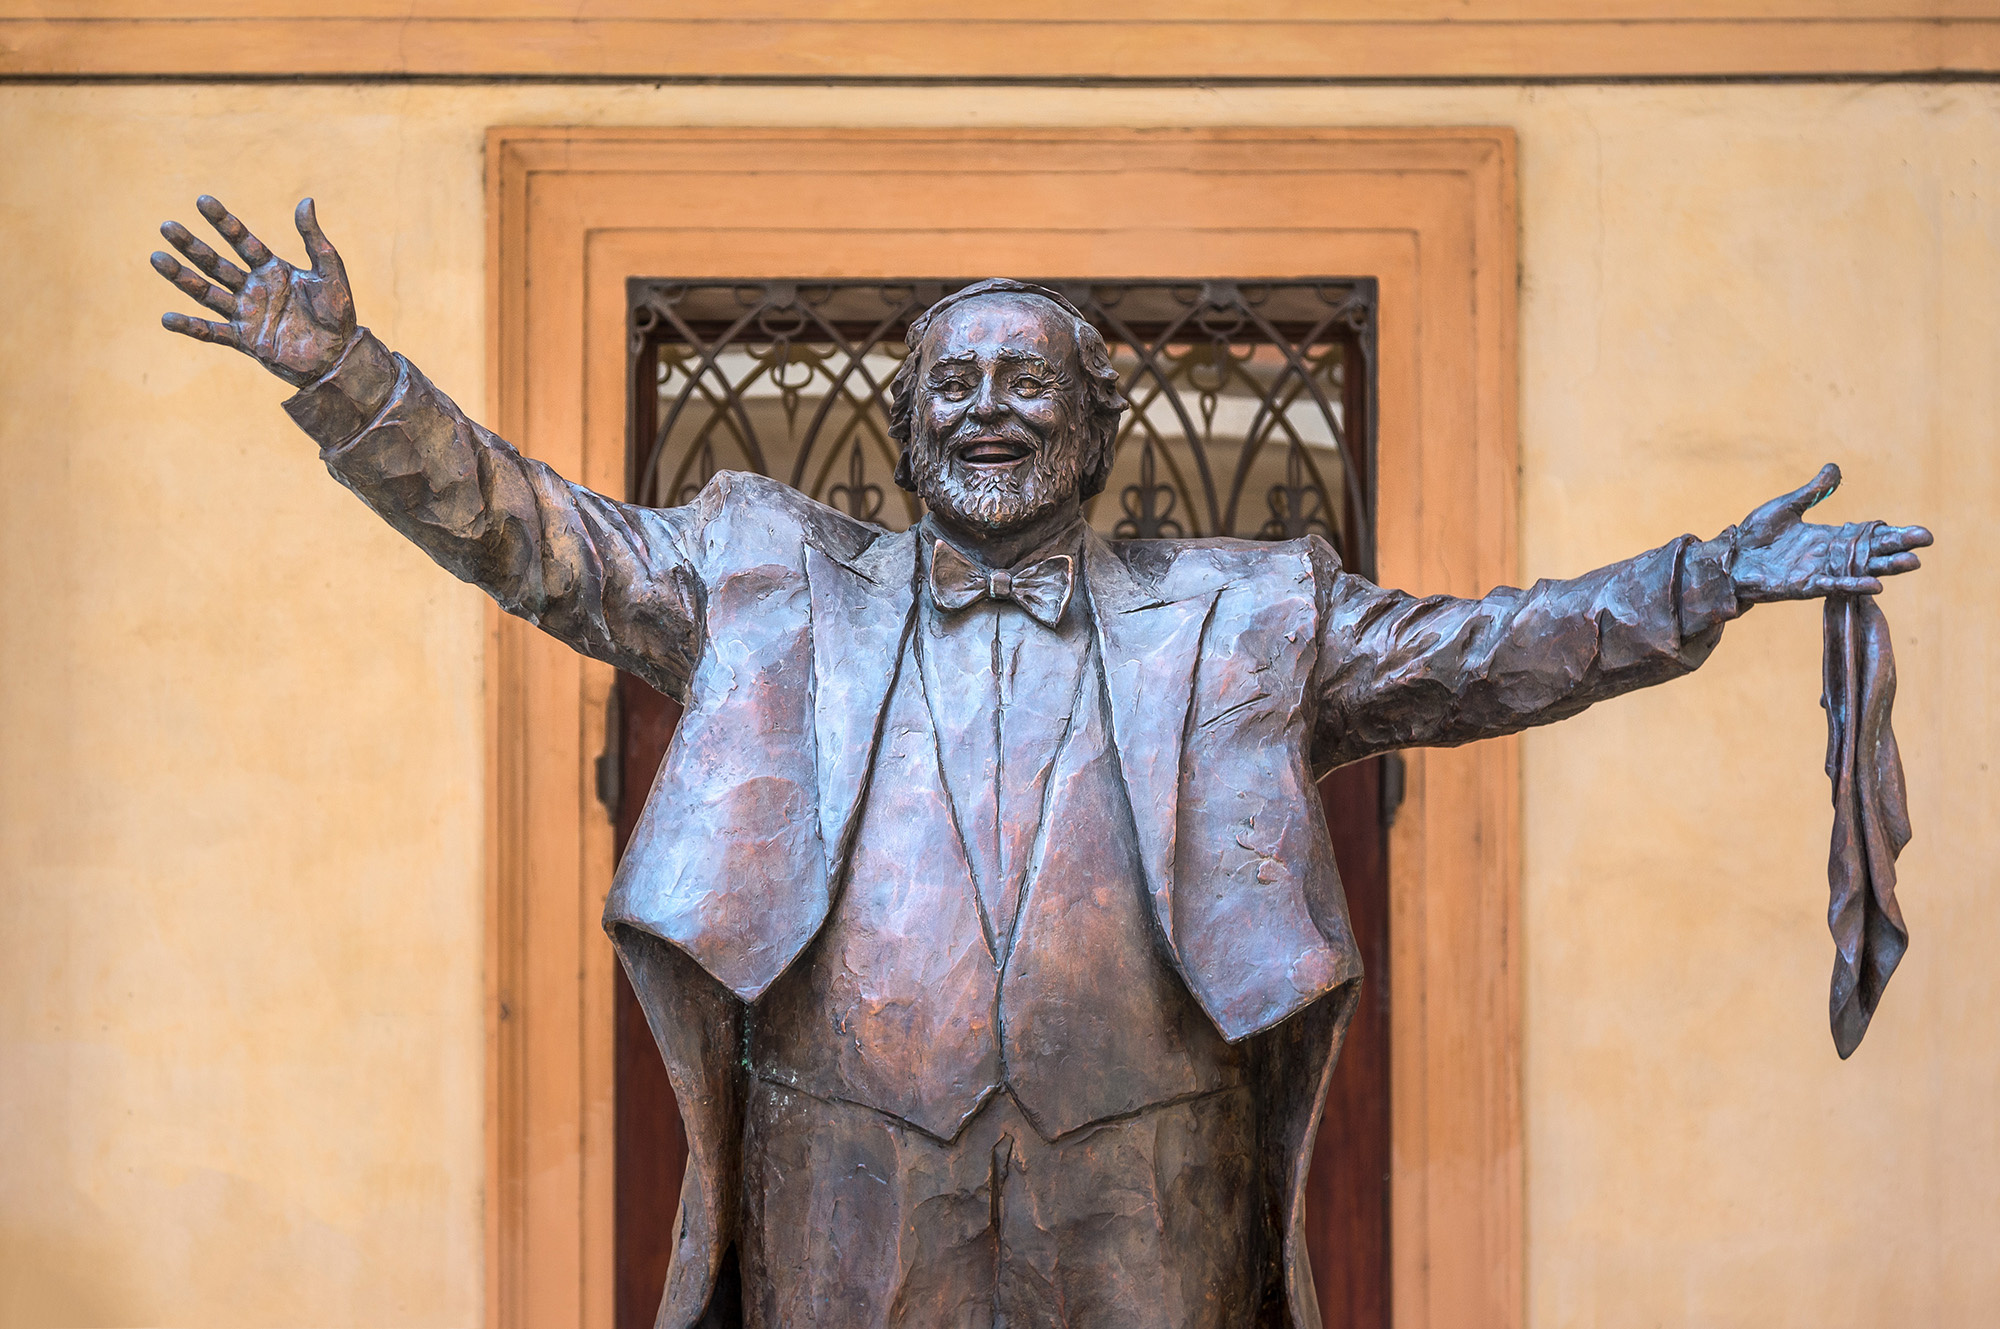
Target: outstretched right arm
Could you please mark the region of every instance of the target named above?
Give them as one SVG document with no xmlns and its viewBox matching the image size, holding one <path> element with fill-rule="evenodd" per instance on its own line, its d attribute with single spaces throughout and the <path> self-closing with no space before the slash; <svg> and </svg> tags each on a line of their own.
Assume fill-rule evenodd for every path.
<svg viewBox="0 0 2000 1329">
<path fill-rule="evenodd" d="M 308 272 L 279 260 L 211 197 L 197 206 L 251 268 L 246 274 L 173 222 L 162 228 L 166 237 L 207 280 L 162 252 L 152 258 L 161 275 L 228 321 L 215 323 L 169 313 L 164 326 L 197 339 L 235 346 L 300 389 L 285 408 L 317 443 L 332 475 L 447 569 L 486 590 L 509 612 L 536 624 L 575 649 L 638 675 L 670 695 L 682 695 L 697 650 L 701 597 L 694 563 L 701 506 L 667 510 L 633 507 L 573 485 L 474 422 L 415 368 L 355 322 L 343 267 L 318 227 L 310 199 L 300 204 L 297 225 L 315 262 Z"/>
<path fill-rule="evenodd" d="M 669 695 L 682 696 L 695 653 L 699 591 L 685 543 L 697 509 L 654 510 L 619 503 L 568 481 L 471 420 L 418 370 L 363 329 L 337 368 L 284 403 L 294 420 L 319 444 L 332 475 L 451 573 L 484 589 L 508 612 L 537 625 L 572 648 L 639 676 Z"/>
</svg>

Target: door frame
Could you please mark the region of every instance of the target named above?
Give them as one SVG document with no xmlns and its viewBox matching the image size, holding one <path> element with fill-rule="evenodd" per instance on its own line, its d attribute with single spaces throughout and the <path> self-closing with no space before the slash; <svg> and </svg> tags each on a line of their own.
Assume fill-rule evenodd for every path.
<svg viewBox="0 0 2000 1329">
<path fill-rule="evenodd" d="M 1378 561 L 1384 583 L 1423 593 L 1477 594 L 1514 579 L 1517 557 L 1517 218 L 1514 135 L 1507 128 L 1103 130 L 594 129 L 531 127 L 488 131 L 488 418 L 518 447 L 594 490 L 622 492 L 626 444 L 626 276 L 878 275 L 999 268 L 1095 275 L 1372 275 L 1382 282 L 1378 375 Z M 613 1316 L 613 955 L 597 922 L 613 870 L 611 826 L 594 793 L 611 672 L 493 610 L 488 644 L 487 1323 L 492 1329 L 608 1329 Z M 1409 754 L 1406 800 L 1390 837 L 1393 1302 L 1398 1329 L 1474 1324 L 1515 1329 L 1525 1318 L 1521 1063 L 1519 757 L 1515 739 Z"/>
</svg>

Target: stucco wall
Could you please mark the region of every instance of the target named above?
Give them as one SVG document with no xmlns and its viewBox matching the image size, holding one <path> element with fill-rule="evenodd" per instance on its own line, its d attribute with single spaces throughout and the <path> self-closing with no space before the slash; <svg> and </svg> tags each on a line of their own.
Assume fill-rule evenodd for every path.
<svg viewBox="0 0 2000 1329">
<path fill-rule="evenodd" d="M 0 90 L 0 309 L 0 895 L 0 1325 L 474 1326 L 481 1304 L 483 606 L 339 491 L 276 407 L 283 388 L 238 356 L 170 338 L 153 321 L 173 296 L 144 265 L 157 224 L 209 189 L 286 247 L 290 204 L 309 191 L 350 263 L 363 317 L 468 405 L 485 402 L 482 131 L 495 123 L 1513 124 L 1522 144 L 1523 575 L 1572 573 L 1690 529 L 1707 535 L 1832 457 L 1849 473 L 1828 514 L 1926 520 L 1941 535 L 1926 572 L 1885 599 L 1902 659 L 1898 715 L 1918 832 L 1903 869 L 1915 944 L 1861 1053 L 1838 1064 L 1825 1031 L 1824 786 L 1816 610 L 1774 606 L 1735 626 L 1701 675 L 1529 738 L 1526 750 L 1527 1089 L 1530 1323 L 1554 1326 L 1979 1326 L 2000 1296 L 2000 919 L 1992 567 L 1998 563 L 2000 89 L 1907 87 L 1611 88 L 1224 92 L 17 86 Z"/>
</svg>

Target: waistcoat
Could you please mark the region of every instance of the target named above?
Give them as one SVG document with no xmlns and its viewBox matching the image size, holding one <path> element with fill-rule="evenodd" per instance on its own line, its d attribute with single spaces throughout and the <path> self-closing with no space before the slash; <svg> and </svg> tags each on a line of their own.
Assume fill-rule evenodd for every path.
<svg viewBox="0 0 2000 1329">
<path fill-rule="evenodd" d="M 891 1114 L 940 1139 L 951 1140 L 987 1099 L 1005 1086 L 1043 1137 L 1052 1139 L 1095 1121 L 1243 1082 L 1243 1054 L 1226 1043 L 1160 953 L 1119 763 L 1109 737 L 1101 664 L 1093 647 L 1082 673 L 1069 725 L 1057 752 L 1013 925 L 994 936 L 982 919 L 968 854 L 954 821 L 914 634 L 900 660 L 847 874 L 824 929 L 806 953 L 758 1002 L 752 1017 L 751 1062 L 755 1074 L 823 1098 L 850 1102 Z"/>
</svg>

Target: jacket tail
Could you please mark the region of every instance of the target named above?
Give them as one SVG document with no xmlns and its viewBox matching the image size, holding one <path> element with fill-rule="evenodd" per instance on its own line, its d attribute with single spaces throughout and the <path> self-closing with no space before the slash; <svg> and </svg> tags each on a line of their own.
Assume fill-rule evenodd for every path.
<svg viewBox="0 0 2000 1329">
<path fill-rule="evenodd" d="M 733 1259 L 740 1188 L 745 1076 L 741 1054 L 745 1006 L 683 951 L 660 938 L 623 922 L 608 929 L 664 1060 L 682 1114 L 689 1150 L 676 1223 L 675 1248 L 655 1329 L 730 1329 L 729 1312 L 738 1304 L 735 1287 L 718 1287 L 734 1281 Z"/>
<path fill-rule="evenodd" d="M 1274 1265 L 1264 1283 L 1283 1304 L 1267 1306 L 1259 1321 L 1276 1329 L 1322 1329 L 1317 1293 L 1305 1243 L 1305 1188 L 1331 1074 L 1358 998 L 1361 981 L 1357 976 L 1257 1039 L 1258 1084 L 1269 1258 Z"/>
</svg>

